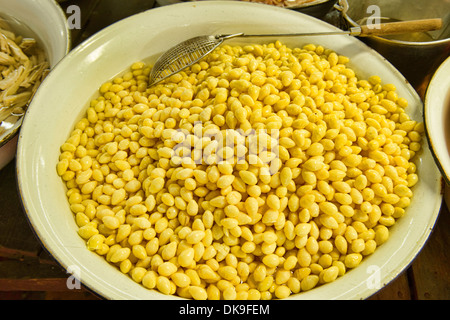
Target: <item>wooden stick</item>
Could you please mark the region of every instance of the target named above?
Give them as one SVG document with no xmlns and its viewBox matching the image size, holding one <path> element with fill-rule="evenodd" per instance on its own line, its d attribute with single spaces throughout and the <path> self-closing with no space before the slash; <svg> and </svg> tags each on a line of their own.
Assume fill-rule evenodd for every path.
<svg viewBox="0 0 450 320">
<path fill-rule="evenodd" d="M 372 24 L 361 26 L 361 32 L 358 36 L 384 35 L 417 32 L 423 32 L 437 30 L 442 28 L 442 19 L 438 18 L 433 19 L 428 19 L 405 21 L 399 22 L 395 22 L 376 24 Z"/>
</svg>

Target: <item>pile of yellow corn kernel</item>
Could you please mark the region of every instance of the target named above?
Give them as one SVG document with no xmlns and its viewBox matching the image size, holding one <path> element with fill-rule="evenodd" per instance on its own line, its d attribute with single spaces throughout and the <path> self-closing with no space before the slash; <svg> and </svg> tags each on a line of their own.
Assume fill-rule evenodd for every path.
<svg viewBox="0 0 450 320">
<path fill-rule="evenodd" d="M 383 84 L 377 75 L 361 81 L 347 65 L 349 59 L 323 47 L 311 44 L 291 50 L 278 41 L 266 45 L 221 46 L 199 63 L 148 89 L 147 81 L 151 68 L 141 62 L 133 64 L 128 72 L 101 86 L 99 97 L 91 101 L 85 117 L 78 122 L 71 135 L 62 146 L 57 171 L 67 186 L 67 196 L 82 238 L 86 240 L 88 249 L 96 252 L 144 287 L 166 294 L 195 299 L 281 299 L 332 281 L 359 265 L 362 260 L 388 239 L 390 226 L 403 216 L 412 196 L 412 188 L 419 180 L 412 158 L 421 148 L 422 123 L 411 120 L 405 112 L 407 101 L 398 96 L 393 85 Z"/>
</svg>

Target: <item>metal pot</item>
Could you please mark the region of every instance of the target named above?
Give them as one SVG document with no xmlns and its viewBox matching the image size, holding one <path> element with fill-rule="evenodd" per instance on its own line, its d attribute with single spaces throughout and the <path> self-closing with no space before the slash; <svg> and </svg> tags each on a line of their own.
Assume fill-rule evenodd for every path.
<svg viewBox="0 0 450 320">
<path fill-rule="evenodd" d="M 377 51 L 393 64 L 418 91 L 422 91 L 421 85 L 449 55 L 450 51 L 450 0 L 340 0 L 336 8 L 341 12 L 342 28 L 354 27 L 372 19 L 376 13 L 380 14 L 380 22 L 385 22 L 431 18 L 443 18 L 443 27 L 439 30 L 426 33 L 419 33 L 385 37 L 376 36 L 366 37 L 361 40 Z"/>
<path fill-rule="evenodd" d="M 299 12 L 304 13 L 317 18 L 322 19 L 323 19 L 328 12 L 333 9 L 333 7 L 337 2 L 337 0 L 318 0 L 310 2 L 309 2 L 302 5 L 294 6 L 290 6 L 286 8 L 291 9 Z"/>
</svg>

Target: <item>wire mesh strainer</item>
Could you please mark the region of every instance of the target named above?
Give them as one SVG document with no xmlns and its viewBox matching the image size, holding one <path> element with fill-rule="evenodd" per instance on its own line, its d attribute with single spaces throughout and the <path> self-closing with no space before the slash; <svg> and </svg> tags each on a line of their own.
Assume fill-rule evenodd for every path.
<svg viewBox="0 0 450 320">
<path fill-rule="evenodd" d="M 195 37 L 182 42 L 169 50 L 158 59 L 152 69 L 150 76 L 150 85 L 155 84 L 188 67 L 194 64 L 210 53 L 221 44 L 226 39 L 237 36 L 242 35 L 242 33 L 238 34 L 228 35 L 223 36 L 221 35 L 211 35 Z"/>
<path fill-rule="evenodd" d="M 380 35 L 411 32 L 437 30 L 442 27 L 442 19 L 424 19 L 422 20 L 416 20 L 369 25 L 351 28 L 347 31 L 336 31 L 322 32 L 300 33 L 270 34 L 249 34 L 239 33 L 224 35 L 210 35 L 198 36 L 184 41 L 173 47 L 167 51 L 158 59 L 153 67 L 149 77 L 149 84 L 150 86 L 158 83 L 178 72 L 194 64 L 210 53 L 227 39 L 238 37 L 274 37 L 297 36 L 343 35 L 359 36 Z"/>
</svg>

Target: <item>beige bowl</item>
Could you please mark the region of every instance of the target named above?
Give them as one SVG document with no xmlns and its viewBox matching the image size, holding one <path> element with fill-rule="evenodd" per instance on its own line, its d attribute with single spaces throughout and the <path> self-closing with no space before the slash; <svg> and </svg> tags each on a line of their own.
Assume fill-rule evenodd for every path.
<svg viewBox="0 0 450 320">
<path fill-rule="evenodd" d="M 0 17 L 8 21 L 16 34 L 26 37 L 32 37 L 37 39 L 41 47 L 46 51 L 51 68 L 53 67 L 69 52 L 70 46 L 70 31 L 68 27 L 65 15 L 63 11 L 56 1 L 52 0 L 32 1 L 34 0 L 0 0 Z M 17 143 L 17 135 L 22 121 L 20 120 L 13 126 L 0 135 L 0 170 L 13 159 L 15 155 Z"/>
<path fill-rule="evenodd" d="M 302 31 L 328 31 L 336 29 L 328 24 L 298 12 L 251 3 L 222 1 L 208 2 L 176 4 L 150 10 L 123 20 L 101 31 L 73 50 L 51 73 L 36 95 L 25 118 L 20 135 L 17 156 L 17 172 L 19 189 L 28 218 L 38 237 L 45 247 L 63 267 L 73 272 L 82 283 L 104 298 L 111 299 L 180 299 L 173 296 L 167 296 L 136 283 L 101 257 L 87 249 L 85 241 L 78 236 L 76 225 L 65 194 L 65 186 L 56 172 L 56 166 L 60 152 L 59 148 L 69 136 L 75 123 L 85 114 L 88 103 L 101 84 L 127 69 L 132 63 L 150 57 L 159 56 L 162 52 L 186 39 L 203 34 L 218 34 L 242 32 L 266 33 Z M 360 265 L 335 281 L 307 292 L 291 296 L 290 299 L 365 299 L 399 275 L 411 262 L 423 246 L 433 227 L 442 201 L 440 174 L 426 145 L 417 165 L 420 179 L 414 190 L 416 195 L 406 213 L 391 229 L 391 237 Z M 422 117 L 422 103 L 417 94 L 399 73 L 384 59 L 357 39 L 346 36 L 331 37 L 283 38 L 283 42 L 290 46 L 300 46 L 310 42 L 319 43 L 351 58 L 351 67 L 364 79 L 376 73 L 386 83 L 394 83 L 398 89 L 398 94 L 409 101 L 408 111 L 412 118 L 420 121 Z M 257 42 L 269 42 L 275 39 L 253 39 Z"/>
<path fill-rule="evenodd" d="M 424 113 L 426 132 L 430 147 L 436 163 L 441 171 L 446 185 L 444 196 L 446 203 L 450 208 L 450 80 L 449 76 L 450 72 L 450 58 L 447 58 L 439 67 L 433 76 L 426 91 Z"/>
<path fill-rule="evenodd" d="M 450 58 L 447 58 L 436 71 L 432 78 L 426 91 L 424 115 L 426 130 L 427 135 L 432 152 L 446 182 L 450 185 L 450 76 Z"/>
</svg>

